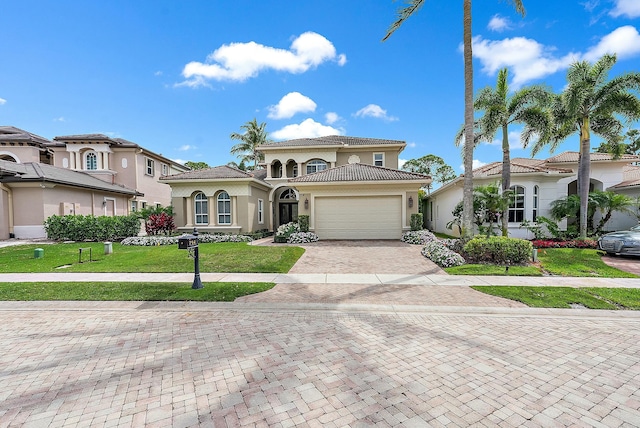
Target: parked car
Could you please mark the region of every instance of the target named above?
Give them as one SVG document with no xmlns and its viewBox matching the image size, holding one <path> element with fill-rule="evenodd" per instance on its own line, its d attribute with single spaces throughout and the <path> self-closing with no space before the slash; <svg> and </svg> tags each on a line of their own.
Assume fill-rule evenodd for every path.
<svg viewBox="0 0 640 428">
<path fill-rule="evenodd" d="M 612 232 L 601 236 L 598 240 L 598 248 L 610 255 L 620 254 L 631 255 L 636 255 L 640 256 L 640 224 L 627 230 Z"/>
</svg>

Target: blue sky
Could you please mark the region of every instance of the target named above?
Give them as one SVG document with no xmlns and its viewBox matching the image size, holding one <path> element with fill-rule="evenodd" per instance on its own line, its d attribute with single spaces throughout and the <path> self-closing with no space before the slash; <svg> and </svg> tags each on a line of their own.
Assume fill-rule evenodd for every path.
<svg viewBox="0 0 640 428">
<path fill-rule="evenodd" d="M 463 120 L 462 1 L 429 1 L 386 42 L 380 42 L 402 3 L 389 0 L 229 1 L 145 1 L 25 0 L 3 2 L 0 36 L 0 125 L 12 125 L 49 138 L 70 134 L 101 133 L 130 140 L 174 160 L 204 161 L 213 166 L 236 160 L 228 151 L 234 143 L 228 136 L 251 118 L 266 123 L 272 140 L 333 134 L 405 140 L 408 145 L 400 157 L 405 160 L 433 153 L 462 173 L 460 150 L 452 142 Z M 608 51 L 619 55 L 611 76 L 630 71 L 640 71 L 640 0 L 523 0 L 528 13 L 522 19 L 507 1 L 476 0 L 473 9 L 475 91 L 495 83 L 498 69 L 508 67 L 512 88 L 543 82 L 559 92 L 564 86 L 567 67 L 575 60 L 595 60 Z M 499 144 L 477 147 L 474 158 L 478 165 L 502 159 Z M 512 130 L 512 156 L 530 157 L 530 150 L 518 147 L 518 128 Z M 578 149 L 577 139 L 569 139 L 556 152 Z"/>
</svg>

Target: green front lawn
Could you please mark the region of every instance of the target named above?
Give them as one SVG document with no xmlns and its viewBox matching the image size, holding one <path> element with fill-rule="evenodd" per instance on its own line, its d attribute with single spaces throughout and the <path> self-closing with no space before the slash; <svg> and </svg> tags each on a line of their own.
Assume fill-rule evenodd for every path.
<svg viewBox="0 0 640 428">
<path fill-rule="evenodd" d="M 188 250 L 179 250 L 176 245 L 142 247 L 138 246 L 123 246 L 118 243 L 113 243 L 113 253 L 105 256 L 103 243 L 67 243 L 69 244 L 23 245 L 0 248 L 0 273 L 39 272 L 194 272 L 194 262 L 188 255 Z M 253 246 L 243 243 L 226 243 L 204 243 L 199 246 L 201 272 L 244 272 L 287 273 L 305 251 L 299 247 Z M 91 248 L 94 261 L 79 263 L 79 248 Z M 34 248 L 43 248 L 45 257 L 38 259 L 34 258 Z M 83 252 L 83 260 L 88 260 L 88 252 Z"/>
<path fill-rule="evenodd" d="M 602 261 L 601 256 L 602 252 L 592 249 L 549 248 L 539 250 L 538 255 L 539 264 L 526 266 L 511 266 L 507 272 L 504 266 L 473 264 L 469 264 L 444 269 L 449 275 L 497 275 L 528 276 L 540 276 L 544 273 L 560 276 L 577 277 L 635 278 L 639 276 L 609 266 Z"/>
<path fill-rule="evenodd" d="M 233 301 L 238 297 L 261 292 L 271 289 L 275 284 L 271 283 L 205 283 L 204 288 L 196 290 L 191 288 L 192 283 L 126 283 L 114 282 L 92 283 L 64 282 L 55 282 L 51 283 L 0 283 L 0 301 L 51 301 L 55 300 L 70 301 Z"/>
<path fill-rule="evenodd" d="M 640 289 L 582 288 L 560 287 L 538 287 L 516 286 L 473 286 L 472 288 L 480 292 L 521 302 L 531 307 L 550 308 L 570 308 L 574 305 L 581 305 L 590 309 L 625 309 L 640 310 Z"/>
</svg>

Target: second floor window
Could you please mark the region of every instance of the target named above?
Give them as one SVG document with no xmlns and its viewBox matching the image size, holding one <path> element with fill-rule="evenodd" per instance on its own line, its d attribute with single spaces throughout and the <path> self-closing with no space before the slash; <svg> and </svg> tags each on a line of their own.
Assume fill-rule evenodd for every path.
<svg viewBox="0 0 640 428">
<path fill-rule="evenodd" d="M 309 174 L 325 170 L 327 169 L 327 163 L 321 160 L 313 160 L 309 162 L 308 161 L 306 168 L 306 173 Z"/>
<path fill-rule="evenodd" d="M 384 153 L 374 153 L 373 158 L 374 156 L 374 165 L 377 166 L 384 167 Z"/>
<path fill-rule="evenodd" d="M 146 175 L 153 176 L 154 174 L 154 162 L 152 159 L 148 158 L 146 158 L 146 169 L 145 171 Z"/>
<path fill-rule="evenodd" d="M 167 164 L 163 164 L 161 165 L 162 171 L 162 175 L 165 176 L 169 174 L 169 168 Z"/>
<path fill-rule="evenodd" d="M 97 157 L 96 153 L 92 152 L 88 152 L 85 159 L 86 161 L 86 170 L 97 170 Z"/>
</svg>

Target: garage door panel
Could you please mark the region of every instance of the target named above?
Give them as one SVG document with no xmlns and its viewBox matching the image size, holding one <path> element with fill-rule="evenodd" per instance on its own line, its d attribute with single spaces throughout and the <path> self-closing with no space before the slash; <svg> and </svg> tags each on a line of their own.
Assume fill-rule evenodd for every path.
<svg viewBox="0 0 640 428">
<path fill-rule="evenodd" d="M 315 199 L 315 231 L 321 239 L 399 239 L 402 233 L 401 210 L 401 196 L 383 196 L 381 197 L 319 197 Z"/>
</svg>

